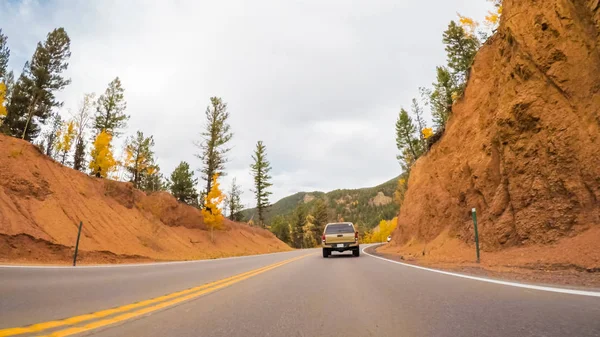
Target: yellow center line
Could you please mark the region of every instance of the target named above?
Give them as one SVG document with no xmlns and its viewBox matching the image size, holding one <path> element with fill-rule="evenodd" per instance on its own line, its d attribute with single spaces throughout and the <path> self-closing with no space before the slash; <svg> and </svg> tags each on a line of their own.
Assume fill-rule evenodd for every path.
<svg viewBox="0 0 600 337">
<path fill-rule="evenodd" d="M 186 301 L 222 288 L 297 260 L 312 254 L 307 254 L 243 273 L 192 288 L 147 300 L 97 312 L 78 316 L 71 317 L 66 319 L 39 323 L 29 326 L 4 329 L 0 330 L 0 337 L 6 337 L 29 333 L 40 332 L 46 330 L 63 326 L 68 326 L 83 322 L 129 311 L 143 307 L 145 308 L 119 315 L 111 318 L 89 323 L 81 327 L 72 327 L 52 333 L 48 336 L 66 336 L 112 324 L 126 320 Z"/>
</svg>

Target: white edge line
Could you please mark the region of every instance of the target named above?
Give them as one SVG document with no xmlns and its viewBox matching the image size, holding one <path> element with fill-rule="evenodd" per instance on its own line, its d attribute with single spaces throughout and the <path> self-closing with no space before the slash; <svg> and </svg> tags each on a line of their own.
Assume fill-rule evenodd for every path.
<svg viewBox="0 0 600 337">
<path fill-rule="evenodd" d="M 125 264 L 109 264 L 89 265 L 75 266 L 47 265 L 0 265 L 0 269 L 5 268 L 39 269 L 78 269 L 101 268 L 137 267 L 154 266 L 185 264 L 202 263 L 216 261 L 248 258 L 265 256 L 295 252 L 299 250 L 291 250 L 291 251 L 260 254 L 239 256 L 211 259 L 192 260 L 180 261 L 159 262 L 147 263 Z"/>
<path fill-rule="evenodd" d="M 362 249 L 363 253 L 371 257 L 408 267 L 419 269 L 442 274 L 452 276 L 474 280 L 503 285 L 516 287 L 550 292 L 596 297 L 600 297 L 600 292 L 569 289 L 535 285 L 504 281 L 480 277 L 472 276 L 429 268 L 414 265 L 400 262 L 388 259 L 367 253 L 365 250 L 371 246 Z"/>
</svg>

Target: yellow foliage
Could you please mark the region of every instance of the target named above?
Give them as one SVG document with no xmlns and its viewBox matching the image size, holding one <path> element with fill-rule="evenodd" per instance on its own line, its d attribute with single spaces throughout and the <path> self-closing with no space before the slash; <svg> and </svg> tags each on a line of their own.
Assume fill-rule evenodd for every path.
<svg viewBox="0 0 600 337">
<path fill-rule="evenodd" d="M 211 229 L 211 240 L 213 240 L 212 233 L 213 229 L 221 229 L 223 224 L 223 218 L 222 211 L 219 206 L 224 200 L 225 196 L 222 192 L 219 187 L 218 178 L 218 174 L 213 175 L 211 188 L 209 192 L 206 197 L 205 204 L 205 208 L 201 210 L 205 224 Z"/>
<path fill-rule="evenodd" d="M 57 131 L 56 137 L 57 141 L 55 145 L 55 148 L 58 153 L 62 154 L 63 158 L 62 162 L 64 165 L 64 160 L 67 154 L 71 149 L 76 133 L 75 126 L 75 122 L 72 120 L 66 123 L 63 123 L 62 127 Z"/>
<path fill-rule="evenodd" d="M 0 82 L 0 117 L 3 117 L 7 115 L 7 111 L 5 105 L 6 85 L 2 82 Z"/>
<path fill-rule="evenodd" d="M 467 35 L 471 36 L 475 34 L 477 27 L 479 24 L 471 18 L 459 15 L 459 22 L 467 34 Z"/>
<path fill-rule="evenodd" d="M 489 16 L 488 14 L 485 18 L 486 22 L 492 25 L 496 25 L 498 23 L 499 19 L 499 15 L 496 13 L 489 12 Z"/>
<path fill-rule="evenodd" d="M 394 231 L 397 226 L 397 216 L 391 220 L 385 221 L 387 220 L 381 220 L 378 226 L 371 231 L 367 232 L 363 235 L 362 242 L 365 243 L 373 243 L 386 242 L 389 235 Z"/>
<path fill-rule="evenodd" d="M 452 91 L 451 98 L 454 103 L 458 98 L 459 96 L 459 93 L 455 91 L 453 93 Z"/>
<path fill-rule="evenodd" d="M 128 144 L 125 150 L 125 157 L 122 164 L 124 167 L 134 169 L 138 171 L 136 172 L 143 173 L 147 173 L 151 166 L 144 153 L 139 152 L 136 159 L 134 154 L 136 149 L 134 144 Z"/>
<path fill-rule="evenodd" d="M 110 142 L 112 141 L 112 136 L 104 130 L 96 137 L 96 138 L 93 144 L 93 148 L 91 154 L 92 159 L 89 164 L 89 167 L 94 175 L 106 178 L 111 171 L 115 168 L 116 162 L 113 156 Z"/>
<path fill-rule="evenodd" d="M 426 139 L 430 138 L 433 134 L 433 132 L 432 128 L 426 128 L 422 130 L 423 137 Z"/>
<path fill-rule="evenodd" d="M 502 13 L 502 8 L 501 1 L 495 0 L 491 0 L 495 7 L 495 11 L 489 11 L 487 16 L 485 18 L 485 24 L 493 29 L 499 24 L 499 20 Z"/>
</svg>

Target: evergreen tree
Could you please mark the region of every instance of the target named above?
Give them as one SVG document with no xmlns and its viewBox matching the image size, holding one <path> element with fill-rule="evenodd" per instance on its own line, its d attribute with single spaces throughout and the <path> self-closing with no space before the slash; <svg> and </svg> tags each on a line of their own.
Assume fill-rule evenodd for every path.
<svg viewBox="0 0 600 337">
<path fill-rule="evenodd" d="M 96 106 L 96 114 L 93 126 L 97 134 L 104 130 L 116 137 L 116 136 L 120 135 L 120 130 L 126 127 L 129 116 L 125 114 L 126 107 L 126 103 L 124 95 L 124 90 L 118 76 L 112 81 L 110 82 L 104 94 L 99 97 Z"/>
<path fill-rule="evenodd" d="M 198 201 L 198 194 L 195 187 L 197 183 L 197 179 L 194 178 L 194 173 L 191 171 L 188 162 L 182 161 L 171 174 L 169 185 L 169 189 L 174 197 L 181 202 L 183 202 L 189 205 L 196 205 Z"/>
<path fill-rule="evenodd" d="M 227 104 L 223 102 L 221 98 L 215 97 L 210 98 L 211 103 L 205 111 L 206 123 L 204 130 L 201 134 L 201 141 L 194 144 L 200 149 L 200 153 L 195 156 L 202 160 L 201 177 L 206 183 L 206 188 L 202 194 L 205 195 L 211 188 L 213 174 L 217 174 L 224 176 L 224 166 L 227 161 L 226 154 L 231 149 L 225 146 L 231 139 L 233 135 L 230 131 L 230 126 L 227 121 L 229 117 L 229 113 L 227 110 Z"/>
<path fill-rule="evenodd" d="M 125 157 L 124 165 L 126 169 L 131 175 L 130 180 L 133 184 L 135 188 L 140 188 L 142 180 L 149 172 L 149 170 L 154 170 L 154 153 L 152 149 L 155 143 L 154 142 L 153 136 L 145 137 L 142 131 L 137 131 L 136 136 L 128 138 L 125 150 Z"/>
<path fill-rule="evenodd" d="M 255 187 L 253 191 L 257 202 L 256 207 L 258 214 L 260 225 L 264 227 L 264 221 L 265 211 L 269 204 L 269 197 L 272 193 L 266 190 L 273 184 L 270 181 L 271 177 L 269 173 L 271 169 L 270 163 L 266 159 L 266 148 L 262 141 L 258 141 L 254 154 L 252 158 L 254 162 L 251 166 L 251 170 L 254 178 L 254 185 Z"/>
<path fill-rule="evenodd" d="M 77 138 L 75 146 L 75 151 L 73 161 L 73 168 L 80 171 L 83 171 L 84 167 L 86 166 L 85 153 L 86 144 L 84 139 L 80 138 Z"/>
<path fill-rule="evenodd" d="M 7 36 L 2 33 L 2 29 L 0 27 L 0 82 L 2 82 L 7 74 L 7 68 L 10 55 L 10 51 L 7 45 Z"/>
<path fill-rule="evenodd" d="M 241 221 L 242 216 L 240 212 L 243 210 L 243 206 L 241 202 L 241 196 L 242 192 L 239 185 L 236 184 L 236 178 L 234 178 L 231 185 L 230 189 L 225 201 L 229 212 L 229 219 L 233 221 Z"/>
<path fill-rule="evenodd" d="M 279 215 L 274 217 L 271 223 L 271 231 L 277 238 L 286 243 L 290 245 L 290 227 L 287 221 L 283 215 Z"/>
<path fill-rule="evenodd" d="M 306 207 L 304 204 L 300 204 L 294 211 L 291 216 L 291 234 L 292 246 L 295 248 L 303 248 L 304 238 L 304 227 L 306 223 L 306 219 L 307 215 L 306 211 Z"/>
<path fill-rule="evenodd" d="M 404 158 L 407 152 L 413 157 L 413 161 L 417 159 L 419 155 L 419 150 L 418 146 L 419 142 L 415 137 L 416 128 L 406 110 L 401 109 L 398 119 L 396 123 L 396 142 L 398 150 L 400 150 L 403 156 L 398 156 L 399 161 Z M 412 160 L 408 165 L 410 167 Z"/>
<path fill-rule="evenodd" d="M 472 35 L 467 34 L 463 27 L 459 26 L 455 21 L 451 21 L 447 29 L 443 34 L 443 43 L 446 45 L 445 50 L 447 54 L 447 60 L 449 68 L 452 70 L 452 75 L 456 76 L 461 92 L 469 70 L 473 62 L 476 53 L 480 46 L 480 43 L 478 39 Z"/>
<path fill-rule="evenodd" d="M 316 242 L 319 243 L 321 242 L 321 236 L 324 230 L 325 225 L 328 223 L 328 211 L 327 206 L 324 200 L 319 198 L 314 203 L 312 212 L 313 218 L 313 235 Z"/>
<path fill-rule="evenodd" d="M 163 176 L 158 165 L 153 165 L 148 168 L 147 173 L 142 176 L 140 184 L 140 189 L 146 192 L 152 192 L 163 191 L 168 190 Z"/>
<path fill-rule="evenodd" d="M 420 146 L 419 144 L 421 155 L 425 151 L 426 147 L 426 139 L 424 133 L 423 135 L 423 130 L 425 130 L 427 126 L 425 121 L 423 117 L 423 110 L 419 104 L 416 98 L 413 98 L 412 101 L 411 110 L 415 117 L 416 125 L 418 129 L 419 139 Z"/>
<path fill-rule="evenodd" d="M 433 91 L 429 91 L 429 103 L 430 105 L 434 123 L 438 129 L 443 129 L 447 122 L 452 111 L 452 106 L 455 98 L 459 90 L 457 86 L 455 78 L 446 67 L 437 67 L 437 72 L 436 81 L 433 85 Z"/>
<path fill-rule="evenodd" d="M 70 55 L 70 40 L 64 28 L 57 28 L 48 34 L 44 44 L 38 43 L 31 61 L 26 63 L 22 73 L 11 92 L 11 97 L 7 115 L 4 124 L 9 133 L 30 141 L 40 133 L 40 124 L 44 124 L 49 117 L 53 108 L 62 106 L 62 102 L 56 101 L 55 92 L 61 90 L 70 83 L 70 79 L 64 78 L 62 74 L 67 68 Z"/>
</svg>

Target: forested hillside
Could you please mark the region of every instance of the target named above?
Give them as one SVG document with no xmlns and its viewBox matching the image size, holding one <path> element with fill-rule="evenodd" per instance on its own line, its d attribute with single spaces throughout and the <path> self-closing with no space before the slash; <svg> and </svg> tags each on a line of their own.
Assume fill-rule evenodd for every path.
<svg viewBox="0 0 600 337">
<path fill-rule="evenodd" d="M 380 221 L 394 218 L 400 208 L 393 198 L 398 182 L 398 178 L 394 178 L 378 186 L 358 189 L 340 189 L 325 193 L 321 192 L 299 192 L 284 198 L 270 206 L 265 213 L 265 221 L 279 238 L 295 247 L 305 247 L 317 244 L 322 231 L 322 226 L 328 222 L 335 221 L 350 221 L 357 224 L 362 235 L 378 225 Z M 255 221 L 257 217 L 256 208 L 241 211 L 242 216 L 245 221 Z"/>
</svg>

